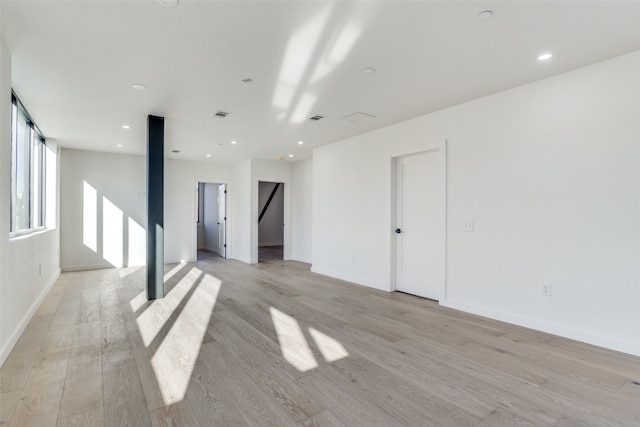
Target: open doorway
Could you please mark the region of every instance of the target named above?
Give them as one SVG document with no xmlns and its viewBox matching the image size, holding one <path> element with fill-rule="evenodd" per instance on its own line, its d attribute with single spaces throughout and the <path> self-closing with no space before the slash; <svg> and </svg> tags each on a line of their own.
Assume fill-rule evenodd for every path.
<svg viewBox="0 0 640 427">
<path fill-rule="evenodd" d="M 284 183 L 280 182 L 273 182 L 259 181 L 258 204 L 258 262 L 267 262 L 275 260 L 283 260 L 284 242 L 284 193 Z"/>
<path fill-rule="evenodd" d="M 226 197 L 227 193 L 226 184 L 202 182 L 198 182 L 196 189 L 197 194 L 196 201 L 197 247 L 197 259 L 200 260 L 214 256 L 226 258 L 226 250 L 227 246 L 226 239 L 226 228 L 227 222 Z"/>
</svg>

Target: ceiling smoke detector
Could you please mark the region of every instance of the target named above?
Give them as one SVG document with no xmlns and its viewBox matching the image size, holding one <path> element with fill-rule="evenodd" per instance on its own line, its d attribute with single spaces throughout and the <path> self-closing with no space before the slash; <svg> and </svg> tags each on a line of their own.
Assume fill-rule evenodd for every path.
<svg viewBox="0 0 640 427">
<path fill-rule="evenodd" d="M 324 116 L 320 115 L 315 115 L 311 117 L 310 116 L 309 120 L 318 121 L 324 118 Z"/>
<path fill-rule="evenodd" d="M 230 112 L 220 111 L 219 111 L 214 114 L 214 117 L 221 118 L 225 118 L 230 114 L 231 114 Z"/>
</svg>

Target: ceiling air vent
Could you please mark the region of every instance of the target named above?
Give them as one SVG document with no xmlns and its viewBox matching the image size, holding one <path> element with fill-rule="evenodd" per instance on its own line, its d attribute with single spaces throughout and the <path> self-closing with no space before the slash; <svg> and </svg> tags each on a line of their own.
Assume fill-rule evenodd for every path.
<svg viewBox="0 0 640 427">
<path fill-rule="evenodd" d="M 310 116 L 309 120 L 318 121 L 324 118 L 324 116 L 320 115 L 315 115 L 311 117 Z"/>
<path fill-rule="evenodd" d="M 376 118 L 377 117 L 366 113 L 358 112 L 356 112 L 342 118 L 345 120 L 356 123 L 362 123 Z"/>
<path fill-rule="evenodd" d="M 215 113 L 214 117 L 221 118 L 225 118 L 230 114 L 231 114 L 230 112 L 220 111 L 219 111 Z"/>
</svg>

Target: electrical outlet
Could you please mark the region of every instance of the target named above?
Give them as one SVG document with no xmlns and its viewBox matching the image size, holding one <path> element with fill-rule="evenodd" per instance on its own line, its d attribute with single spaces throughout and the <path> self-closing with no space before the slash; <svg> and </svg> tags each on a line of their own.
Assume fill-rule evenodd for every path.
<svg viewBox="0 0 640 427">
<path fill-rule="evenodd" d="M 472 221 L 468 221 L 463 224 L 463 230 L 468 232 L 472 232 L 474 228 L 473 222 Z"/>
<path fill-rule="evenodd" d="M 543 284 L 542 287 L 542 296 L 551 297 L 552 293 L 552 285 L 550 284 Z"/>
</svg>

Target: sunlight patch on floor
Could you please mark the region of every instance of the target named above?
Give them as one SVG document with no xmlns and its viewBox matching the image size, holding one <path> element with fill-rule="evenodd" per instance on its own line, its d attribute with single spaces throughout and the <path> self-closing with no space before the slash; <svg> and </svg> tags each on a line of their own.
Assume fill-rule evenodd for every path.
<svg viewBox="0 0 640 427">
<path fill-rule="evenodd" d="M 296 319 L 270 306 L 272 319 L 278 338 L 283 356 L 290 364 L 300 371 L 303 372 L 316 368 L 318 365 L 305 337 Z"/>
<path fill-rule="evenodd" d="M 192 272 L 196 274 L 195 290 L 189 297 L 179 316 L 173 321 L 167 334 L 161 342 L 151 360 L 151 364 L 154 370 L 161 394 L 166 405 L 174 404 L 183 400 L 189 383 L 194 366 L 199 354 L 202 343 L 221 285 L 220 280 L 208 274 L 203 274 L 199 269 L 193 269 L 184 279 L 187 283 L 193 280 Z"/>
<path fill-rule="evenodd" d="M 326 362 L 333 362 L 349 356 L 349 354 L 341 343 L 329 336 L 313 328 L 309 328 L 309 332 Z"/>
</svg>

